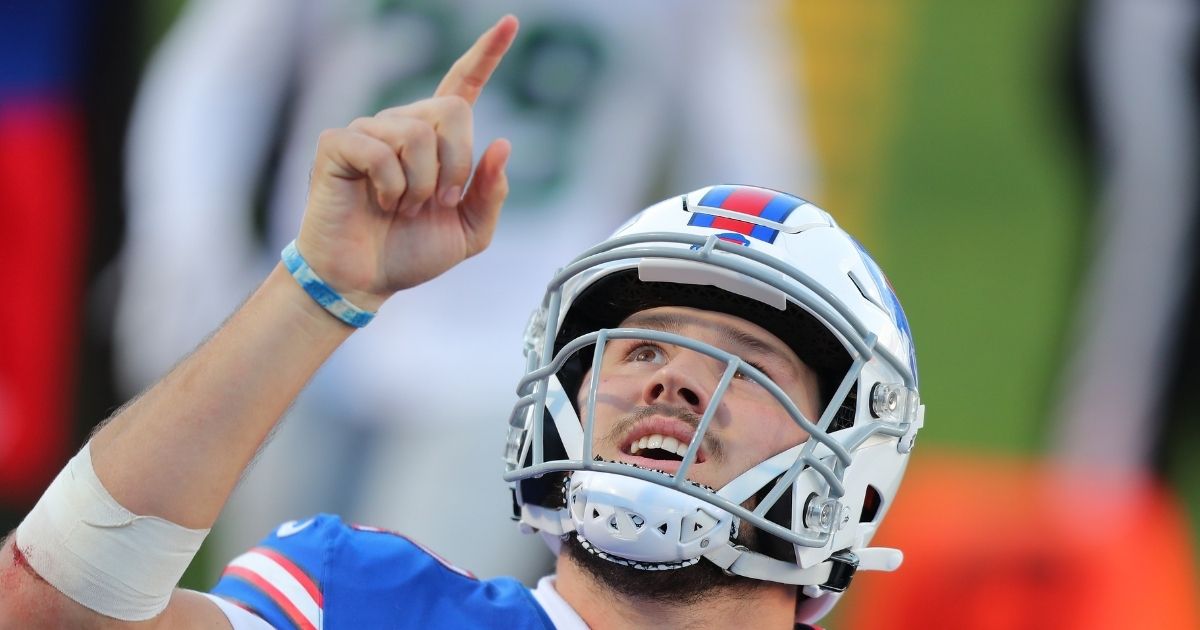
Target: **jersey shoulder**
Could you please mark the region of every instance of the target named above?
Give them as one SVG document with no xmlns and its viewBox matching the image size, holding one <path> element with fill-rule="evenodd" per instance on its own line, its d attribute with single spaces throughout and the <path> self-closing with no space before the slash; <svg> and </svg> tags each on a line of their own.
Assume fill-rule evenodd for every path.
<svg viewBox="0 0 1200 630">
<path fill-rule="evenodd" d="M 212 593 L 262 618 L 276 628 L 321 628 L 325 603 L 324 591 L 327 583 L 329 559 L 337 539 L 345 525 L 338 516 L 322 514 L 310 518 L 283 523 L 252 548 L 233 559 L 225 568 Z"/>
<path fill-rule="evenodd" d="M 230 562 L 212 593 L 243 607 L 279 628 L 366 627 L 416 628 L 487 627 L 552 628 L 548 619 L 524 586 L 509 578 L 481 581 L 404 536 L 382 529 L 346 523 L 335 515 L 321 514 L 308 519 L 284 523 L 250 550 Z"/>
</svg>

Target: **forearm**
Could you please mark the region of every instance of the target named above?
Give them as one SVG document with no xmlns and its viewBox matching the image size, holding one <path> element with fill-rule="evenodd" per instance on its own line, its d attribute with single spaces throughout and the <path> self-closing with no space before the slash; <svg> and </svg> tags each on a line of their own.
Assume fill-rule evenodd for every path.
<svg viewBox="0 0 1200 630">
<path fill-rule="evenodd" d="M 297 244 L 315 275 L 304 280 L 323 301 L 341 305 L 326 312 L 280 264 L 237 312 L 208 340 L 151 389 L 117 414 L 55 480 L 0 555 L 0 630 L 8 619 L 45 621 L 49 627 L 126 627 L 147 622 L 173 628 L 195 619 L 198 627 L 227 627 L 220 609 L 208 599 L 171 590 L 258 448 L 307 381 L 354 329 L 339 318 L 361 325 L 332 294 L 372 310 L 395 292 L 426 282 L 484 248 L 492 236 L 508 187 L 503 168 L 510 150 L 507 141 L 494 140 L 471 171 L 471 105 L 516 35 L 516 19 L 506 15 L 451 68 L 434 98 L 392 109 L 322 134 L 313 168 L 308 201 Z"/>
<path fill-rule="evenodd" d="M 308 296 L 281 266 L 277 266 L 247 302 L 210 338 L 158 383 L 115 416 L 92 440 L 92 457 L 97 476 L 119 504 L 136 514 L 160 517 L 190 528 L 210 528 L 243 471 L 286 408 L 325 359 L 353 330 L 327 313 Z"/>
</svg>

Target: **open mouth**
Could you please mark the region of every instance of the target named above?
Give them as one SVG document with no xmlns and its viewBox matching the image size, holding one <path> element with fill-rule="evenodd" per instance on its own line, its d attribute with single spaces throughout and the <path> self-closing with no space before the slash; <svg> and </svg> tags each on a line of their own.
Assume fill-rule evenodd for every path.
<svg viewBox="0 0 1200 630">
<path fill-rule="evenodd" d="M 633 441 L 628 448 L 628 454 L 656 460 L 681 461 L 689 448 L 688 443 L 679 441 L 675 437 L 658 434 L 650 434 Z"/>
<path fill-rule="evenodd" d="M 648 433 L 629 441 L 622 449 L 625 454 L 639 459 L 663 462 L 681 462 L 689 449 L 689 442 L 676 436 L 659 433 Z M 696 463 L 703 463 L 706 458 L 702 448 L 697 454 Z"/>
</svg>

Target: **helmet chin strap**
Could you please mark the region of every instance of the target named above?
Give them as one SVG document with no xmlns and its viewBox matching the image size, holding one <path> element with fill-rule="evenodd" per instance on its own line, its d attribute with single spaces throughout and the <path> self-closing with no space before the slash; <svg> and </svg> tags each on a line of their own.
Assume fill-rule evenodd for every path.
<svg viewBox="0 0 1200 630">
<path fill-rule="evenodd" d="M 576 533 L 592 552 L 612 561 L 650 570 L 672 569 L 694 564 L 711 548 L 729 544 L 736 535 L 739 522 L 732 514 L 708 502 L 652 481 L 611 473 L 592 471 L 576 471 L 569 476 L 567 491 L 568 511 Z"/>
<path fill-rule="evenodd" d="M 578 471 L 571 474 L 567 493 L 569 520 L 563 533 L 574 532 L 588 551 L 606 560 L 644 570 L 668 570 L 686 567 L 706 558 L 729 573 L 749 578 L 789 584 L 819 586 L 828 590 L 842 590 L 861 563 L 855 555 L 847 551 L 806 568 L 751 551 L 735 542 L 740 521 L 730 513 L 703 500 L 654 482 L 607 472 Z"/>
</svg>

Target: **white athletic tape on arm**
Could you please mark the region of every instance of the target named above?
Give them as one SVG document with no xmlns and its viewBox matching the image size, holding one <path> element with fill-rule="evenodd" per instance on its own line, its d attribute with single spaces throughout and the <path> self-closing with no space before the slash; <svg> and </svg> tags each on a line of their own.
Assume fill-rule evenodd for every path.
<svg viewBox="0 0 1200 630">
<path fill-rule="evenodd" d="M 17 530 L 15 543 L 39 575 L 70 599 L 98 613 L 121 620 L 134 621 L 150 619 L 164 610 L 177 583 L 210 530 L 189 529 L 157 517 L 136 515 L 123 507 L 109 494 L 95 474 L 91 461 L 89 443 L 65 466 Z"/>
</svg>

